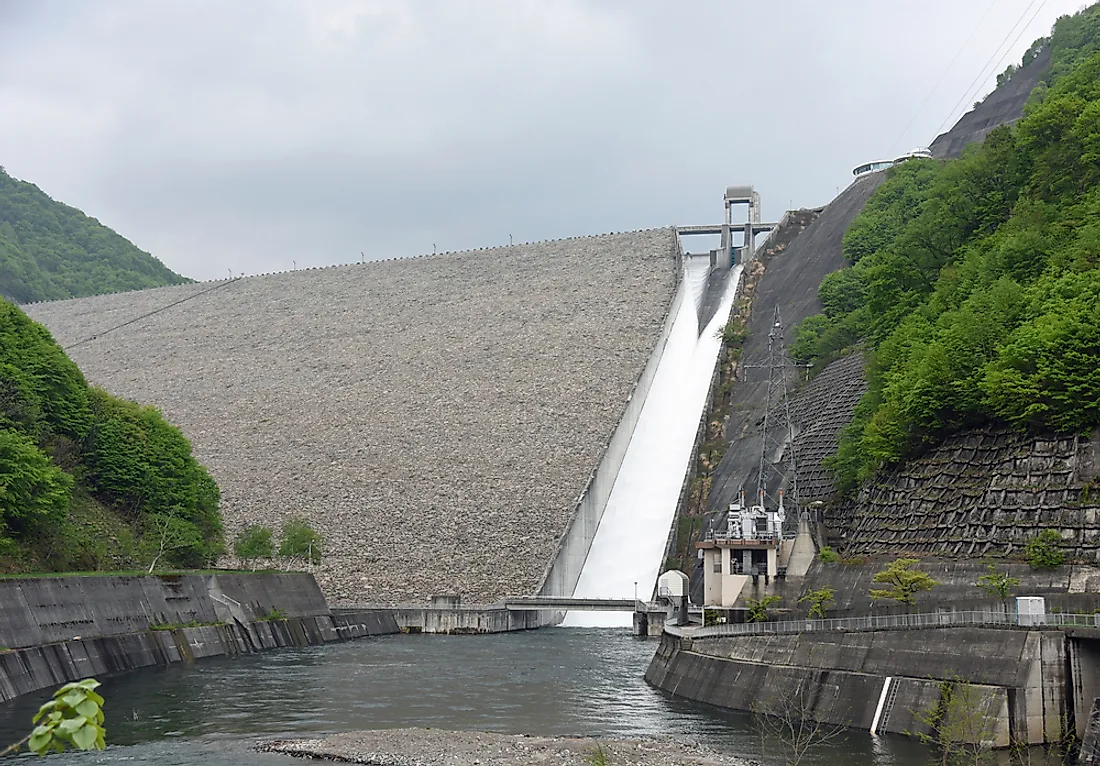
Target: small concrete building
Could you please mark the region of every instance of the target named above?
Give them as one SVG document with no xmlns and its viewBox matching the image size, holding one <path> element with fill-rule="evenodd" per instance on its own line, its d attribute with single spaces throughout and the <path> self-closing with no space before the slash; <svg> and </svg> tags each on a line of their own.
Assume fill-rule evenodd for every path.
<svg viewBox="0 0 1100 766">
<path fill-rule="evenodd" d="M 750 577 L 772 578 L 781 575 L 780 562 L 783 558 L 785 510 L 781 491 L 777 508 L 768 510 L 765 506 L 762 494 L 757 505 L 746 506 L 743 490 L 738 500 L 731 505 L 726 515 L 724 528 L 721 524 L 697 545 L 704 568 L 704 604 L 711 606 L 732 607 Z"/>
</svg>

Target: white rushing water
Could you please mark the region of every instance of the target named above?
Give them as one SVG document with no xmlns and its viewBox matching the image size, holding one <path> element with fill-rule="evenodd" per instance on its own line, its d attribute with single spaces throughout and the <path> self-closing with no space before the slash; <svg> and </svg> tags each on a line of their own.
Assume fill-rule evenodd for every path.
<svg viewBox="0 0 1100 766">
<path fill-rule="evenodd" d="M 675 512 L 721 343 L 717 334 L 730 315 L 742 266 L 734 266 L 720 305 L 708 325 L 699 333 L 697 305 L 705 288 L 710 259 L 694 258 L 686 261 L 684 279 L 688 293 L 678 309 L 662 356 L 574 594 L 578 598 L 634 598 L 649 599 L 664 559 L 664 549 Z M 563 625 L 574 627 L 613 626 L 631 625 L 632 615 L 624 612 L 573 612 L 569 612 Z"/>
</svg>

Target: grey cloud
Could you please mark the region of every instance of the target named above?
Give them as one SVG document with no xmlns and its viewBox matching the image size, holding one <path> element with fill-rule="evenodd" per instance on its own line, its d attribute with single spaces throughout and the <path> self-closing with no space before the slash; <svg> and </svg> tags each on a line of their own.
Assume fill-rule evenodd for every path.
<svg viewBox="0 0 1100 766">
<path fill-rule="evenodd" d="M 984 11 L 985 4 L 873 2 L 701 3 L 484 0 L 470 3 L 325 0 L 67 3 L 0 2 L 0 165 L 104 221 L 184 274 L 202 278 L 298 266 L 430 252 L 433 241 L 443 250 L 537 239 L 714 219 L 722 187 L 730 183 L 753 182 L 764 196 L 765 216 L 778 216 L 787 205 L 821 205 L 849 180 L 851 167 L 865 159 L 929 142 L 951 106 L 1023 11 L 1027 0 L 1002 0 L 907 134 L 898 134 Z M 1050 2 L 1008 60 L 1080 2 Z"/>
</svg>

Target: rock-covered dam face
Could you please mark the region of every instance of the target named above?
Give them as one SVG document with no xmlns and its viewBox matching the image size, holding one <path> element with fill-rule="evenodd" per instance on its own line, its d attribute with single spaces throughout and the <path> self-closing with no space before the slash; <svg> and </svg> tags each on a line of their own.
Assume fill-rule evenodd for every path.
<svg viewBox="0 0 1100 766">
<path fill-rule="evenodd" d="M 284 518 L 303 514 L 325 537 L 327 554 L 317 576 L 330 600 L 347 603 L 421 601 L 435 593 L 458 593 L 477 602 L 537 592 L 588 482 L 659 338 L 678 282 L 679 246 L 673 229 L 660 229 L 435 256 L 292 272 L 26 306 L 29 315 L 46 325 L 95 386 L 158 407 L 191 438 L 197 458 L 211 469 L 220 486 L 228 534 L 253 521 L 277 526 Z"/>
</svg>

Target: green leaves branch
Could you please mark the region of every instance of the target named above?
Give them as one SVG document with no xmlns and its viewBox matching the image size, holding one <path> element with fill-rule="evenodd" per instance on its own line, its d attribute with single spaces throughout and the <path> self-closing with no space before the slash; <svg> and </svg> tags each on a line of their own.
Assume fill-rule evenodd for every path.
<svg viewBox="0 0 1100 766">
<path fill-rule="evenodd" d="M 65 684 L 56 692 L 51 700 L 42 705 L 31 721 L 37 725 L 27 737 L 1 751 L 0 756 L 16 752 L 24 744 L 39 756 L 51 752 L 62 752 L 68 748 L 85 750 L 105 749 L 105 735 L 103 707 L 105 699 L 95 691 L 101 684 L 93 678 Z"/>
</svg>

